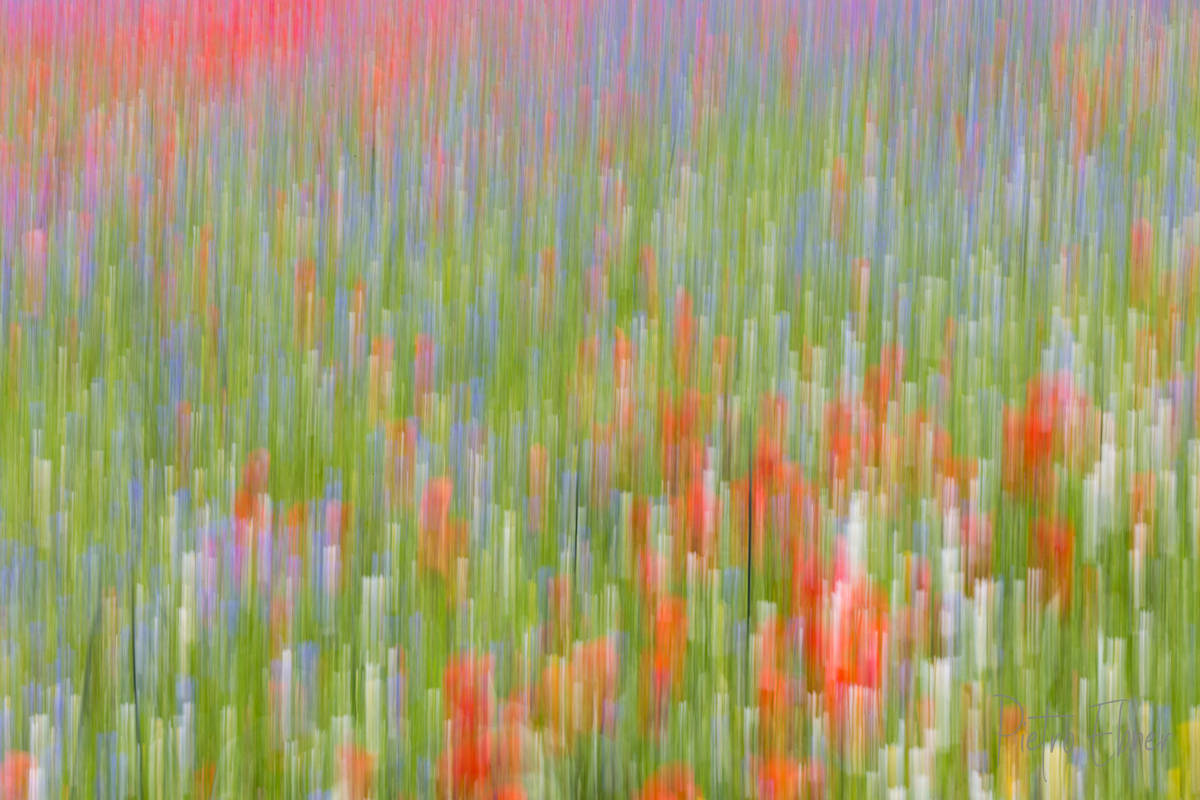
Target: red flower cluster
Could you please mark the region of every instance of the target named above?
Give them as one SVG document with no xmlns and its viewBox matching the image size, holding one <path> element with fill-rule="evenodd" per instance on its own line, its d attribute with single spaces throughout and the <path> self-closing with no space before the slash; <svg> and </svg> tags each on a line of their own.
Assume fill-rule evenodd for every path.
<svg viewBox="0 0 1200 800">
<path fill-rule="evenodd" d="M 519 778 L 522 763 L 520 733 L 524 707 L 519 703 L 509 703 L 498 730 L 492 727 L 493 709 L 491 676 L 493 664 L 490 658 L 465 655 L 449 663 L 443 674 L 443 687 L 449 746 L 442 754 L 438 767 L 439 796 L 446 798 L 523 798 L 525 794 Z"/>
<path fill-rule="evenodd" d="M 1049 378 L 1037 378 L 1028 385 L 1024 409 L 1006 411 L 1004 423 L 1005 440 L 1003 474 L 1005 486 L 1010 490 L 1043 497 L 1053 491 L 1052 471 L 1055 458 L 1079 453 L 1086 440 L 1080 435 L 1082 426 L 1088 420 L 1090 404 L 1085 394 L 1077 390 L 1069 376 L 1057 376 Z"/>
</svg>

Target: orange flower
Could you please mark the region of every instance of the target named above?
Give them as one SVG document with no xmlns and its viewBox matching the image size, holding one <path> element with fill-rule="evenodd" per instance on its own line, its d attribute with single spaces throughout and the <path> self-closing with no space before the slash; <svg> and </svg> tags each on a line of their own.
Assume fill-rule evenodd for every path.
<svg viewBox="0 0 1200 800">
<path fill-rule="evenodd" d="M 341 748 L 339 762 L 342 779 L 346 788 L 347 797 L 351 800 L 364 800 L 368 795 L 374 783 L 375 759 L 370 753 L 363 749 L 351 745 Z"/>
<path fill-rule="evenodd" d="M 501 715 L 501 724 L 495 750 L 497 781 L 504 781 L 516 786 L 524 763 L 522 749 L 522 733 L 526 730 L 527 702 L 523 696 L 505 701 Z"/>
<path fill-rule="evenodd" d="M 782 756 L 759 760 L 757 774 L 758 800 L 799 800 L 801 796 L 803 771 L 799 762 Z"/>
<path fill-rule="evenodd" d="M 580 721 L 582 730 L 589 731 L 598 725 L 603 725 L 606 704 L 615 698 L 618 675 L 618 661 L 615 647 L 610 637 L 602 637 L 577 646 L 573 655 L 572 668 L 575 679 L 582 687 L 583 717 Z"/>
<path fill-rule="evenodd" d="M 635 800 L 704 800 L 696 784 L 691 769 L 681 765 L 672 765 L 661 768 L 649 778 L 636 796 Z"/>
<path fill-rule="evenodd" d="M 576 646 L 570 660 L 554 659 L 544 668 L 539 688 L 541 714 L 552 732 L 556 745 L 569 745 L 577 734 L 595 731 L 604 725 L 608 704 L 615 698 L 618 676 L 618 663 L 616 649 L 609 637 L 602 637 Z"/>
<path fill-rule="evenodd" d="M 571 672 L 569 664 L 560 658 L 551 658 L 549 663 L 543 668 L 538 686 L 538 696 L 540 716 L 551 733 L 553 744 L 564 746 L 570 741 L 575 729 L 574 707 L 571 701 Z"/>
<path fill-rule="evenodd" d="M 903 371 L 904 355 L 900 347 L 888 347 L 883 350 L 879 364 L 868 369 L 864 381 L 863 397 L 878 422 L 885 418 L 893 387 L 899 382 Z"/>
<path fill-rule="evenodd" d="M 465 525 L 450 520 L 449 512 L 454 483 L 448 476 L 432 479 L 424 490 L 419 517 L 419 560 L 423 567 L 440 575 L 447 580 L 451 577 L 451 571 L 458 558 L 465 554 L 466 536 Z"/>
<path fill-rule="evenodd" d="M 655 614 L 654 629 L 654 638 L 656 649 L 670 657 L 671 662 L 681 668 L 686 646 L 687 627 L 686 606 L 682 599 L 672 597 L 660 601 Z"/>
<path fill-rule="evenodd" d="M 258 449 L 251 453 L 243 470 L 242 485 L 253 494 L 258 494 L 266 491 L 270 460 L 269 452 L 265 449 Z"/>
<path fill-rule="evenodd" d="M 653 620 L 652 648 L 644 655 L 644 679 L 642 684 L 640 701 L 644 724 L 657 726 L 663 722 L 668 700 L 674 688 L 679 686 L 680 673 L 684 665 L 686 638 L 686 615 L 683 601 L 676 598 L 665 598 L 658 603 Z"/>
<path fill-rule="evenodd" d="M 264 448 L 251 452 L 243 471 L 241 483 L 234 502 L 234 513 L 239 539 L 245 545 L 253 547 L 254 541 L 251 534 L 256 530 L 256 526 L 265 526 L 268 521 L 268 506 L 261 496 L 266 492 L 269 467 L 269 453 Z"/>
<path fill-rule="evenodd" d="M 615 331 L 613 356 L 614 382 L 618 387 L 627 386 L 632 374 L 633 346 L 621 328 L 617 327 Z"/>
<path fill-rule="evenodd" d="M 307 506 L 302 503 L 295 503 L 288 509 L 284 523 L 284 528 L 288 541 L 290 552 L 295 555 L 303 556 L 302 549 L 306 539 L 302 534 L 307 518 Z"/>
<path fill-rule="evenodd" d="M 1143 472 L 1135 475 L 1133 479 L 1133 488 L 1130 503 L 1131 525 L 1146 523 L 1152 527 L 1155 507 L 1155 476 L 1153 472 Z"/>
<path fill-rule="evenodd" d="M 24 800 L 28 793 L 29 779 L 29 774 L 36 765 L 36 761 L 26 752 L 13 750 L 8 753 L 0 767 L 0 796 L 4 800 Z"/>
</svg>

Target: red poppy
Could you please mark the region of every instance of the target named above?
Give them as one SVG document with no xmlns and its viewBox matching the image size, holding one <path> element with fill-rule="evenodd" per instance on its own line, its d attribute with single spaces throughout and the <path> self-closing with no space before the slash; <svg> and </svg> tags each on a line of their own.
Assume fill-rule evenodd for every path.
<svg viewBox="0 0 1200 800">
<path fill-rule="evenodd" d="M 680 485 L 697 470 L 697 461 L 702 465 L 703 447 L 697 436 L 700 410 L 700 396 L 695 390 L 688 390 L 674 406 L 664 398 L 660 399 L 662 447 L 662 467 L 664 474 L 673 484 Z"/>
<path fill-rule="evenodd" d="M 781 395 L 769 394 L 763 397 L 760 418 L 763 423 L 759 429 L 753 465 L 755 474 L 761 476 L 768 486 L 774 491 L 782 477 L 783 467 L 785 463 L 784 448 L 788 433 L 788 409 L 786 400 Z"/>
<path fill-rule="evenodd" d="M 654 622 L 654 646 L 661 652 L 670 657 L 672 663 L 682 663 L 686 645 L 687 627 L 686 606 L 682 599 L 672 597 L 661 600 L 656 610 Z"/>
<path fill-rule="evenodd" d="M 886 415 L 893 390 L 902 378 L 904 362 L 904 353 L 902 348 L 894 345 L 883 348 L 878 364 L 868 368 L 864 380 L 863 397 L 878 421 L 882 420 Z"/>
<path fill-rule="evenodd" d="M 491 678 L 492 662 L 490 657 L 478 657 L 467 653 L 451 661 L 443 673 L 443 689 L 446 706 L 446 718 L 450 723 L 456 736 L 469 736 L 487 726 L 491 718 Z"/>
<path fill-rule="evenodd" d="M 793 553 L 791 589 L 792 595 L 792 613 L 807 625 L 815 622 L 820 610 L 823 595 L 825 590 L 826 568 L 820 555 L 811 544 L 803 544 L 796 547 Z"/>
<path fill-rule="evenodd" d="M 862 402 L 841 400 L 830 404 L 825 412 L 825 429 L 829 444 L 830 459 L 828 468 L 831 475 L 840 481 L 846 481 L 856 461 L 864 461 L 876 452 L 874 444 L 874 431 L 866 412 L 866 407 Z"/>
<path fill-rule="evenodd" d="M 1079 447 L 1088 443 L 1079 434 L 1082 421 L 1086 421 L 1089 402 L 1084 394 L 1076 389 L 1069 376 L 1037 377 L 1027 387 L 1025 408 L 1018 411 L 1006 411 L 1004 424 L 1005 434 L 1004 471 L 1005 483 L 1011 489 L 1048 491 L 1052 488 L 1049 483 L 1050 473 L 1056 453 L 1079 455 Z"/>
<path fill-rule="evenodd" d="M 1044 572 L 1044 598 L 1048 602 L 1056 597 L 1060 599 L 1064 611 L 1070 608 L 1074 560 L 1073 562 L 1075 532 L 1073 527 L 1068 521 L 1043 519 L 1037 522 L 1033 530 L 1035 563 Z"/>
<path fill-rule="evenodd" d="M 802 782 L 804 773 L 800 763 L 784 756 L 759 760 L 757 771 L 758 800 L 799 800 L 802 795 Z"/>
<path fill-rule="evenodd" d="M 649 778 L 636 796 L 635 800 L 704 800 L 689 768 L 681 765 L 672 765 L 661 768 Z"/>
<path fill-rule="evenodd" d="M 491 780 L 494 767 L 491 737 L 483 732 L 452 738 L 450 747 L 441 754 L 438 766 L 438 780 L 441 797 L 452 798 L 475 797 L 480 792 L 486 790 Z"/>
<path fill-rule="evenodd" d="M 526 800 L 527 794 L 523 786 L 519 783 L 511 783 L 499 788 L 494 796 L 494 800 Z"/>
<path fill-rule="evenodd" d="M 716 495 L 701 478 L 695 477 L 690 480 L 685 494 L 675 499 L 675 519 L 682 523 L 683 529 L 677 539 L 680 549 L 688 553 L 696 553 L 704 562 L 714 554 L 717 526 L 720 516 L 720 506 Z"/>
<path fill-rule="evenodd" d="M 830 712 L 831 725 L 836 735 L 850 726 L 861 730 L 863 720 L 849 718 L 851 691 L 864 688 L 870 697 L 881 689 L 888 636 L 888 617 L 885 598 L 870 585 L 864 576 L 851 574 L 843 556 L 835 567 L 835 578 L 832 592 L 828 599 L 827 619 L 819 643 L 822 649 L 825 700 Z M 877 714 L 873 722 L 877 725 L 881 722 Z M 874 733 L 876 729 L 872 728 L 865 733 Z"/>
</svg>

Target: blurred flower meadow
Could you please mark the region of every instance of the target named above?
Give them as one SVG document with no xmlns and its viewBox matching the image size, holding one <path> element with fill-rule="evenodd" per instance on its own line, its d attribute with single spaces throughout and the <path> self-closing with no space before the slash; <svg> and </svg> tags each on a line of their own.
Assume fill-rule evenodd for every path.
<svg viewBox="0 0 1200 800">
<path fill-rule="evenodd" d="M 1180 0 L 504 0 L 0 0 L 0 798 L 764 798 L 1196 798 L 1200 788 L 1200 5 Z"/>
</svg>

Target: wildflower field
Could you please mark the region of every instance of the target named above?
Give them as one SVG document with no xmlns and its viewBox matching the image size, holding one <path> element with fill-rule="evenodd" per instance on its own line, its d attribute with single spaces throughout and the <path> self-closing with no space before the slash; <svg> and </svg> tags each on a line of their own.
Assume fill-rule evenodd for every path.
<svg viewBox="0 0 1200 800">
<path fill-rule="evenodd" d="M 1200 790 L 1200 5 L 1182 0 L 213 0 L 0 0 L 0 800 L 23 798 L 764 798 L 1196 798 Z"/>
</svg>

